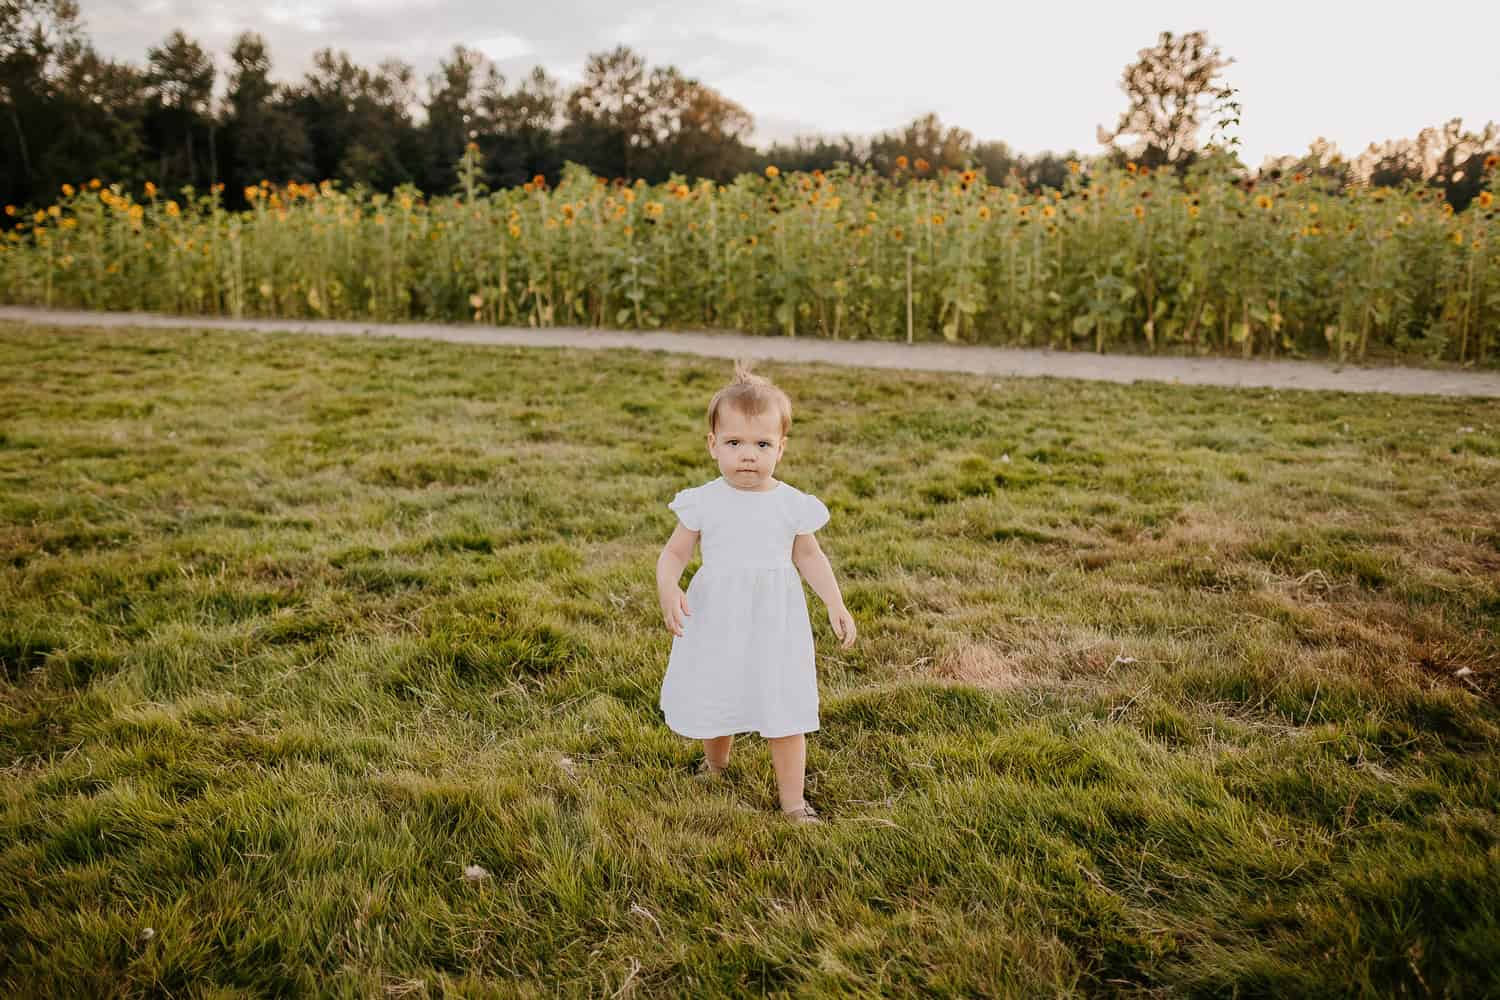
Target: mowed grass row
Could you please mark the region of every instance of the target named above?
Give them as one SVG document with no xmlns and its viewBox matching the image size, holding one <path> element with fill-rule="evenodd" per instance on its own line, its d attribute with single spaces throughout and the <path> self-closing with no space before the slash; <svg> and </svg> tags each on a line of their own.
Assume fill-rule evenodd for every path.
<svg viewBox="0 0 1500 1000">
<path fill-rule="evenodd" d="M 1500 990 L 1500 762 L 1496 670 L 1500 660 L 1500 402 L 1070 382 L 766 365 L 798 406 L 781 478 L 826 499 L 834 517 L 821 536 L 862 630 L 853 650 L 838 651 L 815 597 L 823 728 L 809 739 L 809 797 L 830 822 L 812 830 L 780 822 L 766 743 L 742 738 L 725 786 L 705 789 L 691 777 L 701 749 L 666 730 L 656 703 L 668 645 L 654 595 L 653 562 L 673 523 L 665 501 L 716 473 L 702 445 L 704 407 L 728 363 L 662 354 L 507 349 L 434 343 L 179 331 L 59 330 L 0 325 L 0 767 L 0 982 L 19 995 L 253 995 L 312 991 L 351 995 L 955 995 L 1482 995 Z"/>
</svg>

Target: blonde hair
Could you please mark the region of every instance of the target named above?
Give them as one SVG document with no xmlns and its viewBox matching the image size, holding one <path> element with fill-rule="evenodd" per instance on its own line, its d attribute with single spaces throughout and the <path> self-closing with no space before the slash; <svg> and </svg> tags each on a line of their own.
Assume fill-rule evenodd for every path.
<svg viewBox="0 0 1500 1000">
<path fill-rule="evenodd" d="M 723 408 L 731 407 L 747 417 L 756 417 L 769 410 L 776 411 L 780 419 L 781 435 L 786 436 L 791 423 L 792 409 L 789 397 L 768 379 L 752 372 L 748 363 L 736 360 L 733 380 L 714 395 L 708 406 L 707 417 L 710 431 L 715 432 L 718 417 Z"/>
</svg>

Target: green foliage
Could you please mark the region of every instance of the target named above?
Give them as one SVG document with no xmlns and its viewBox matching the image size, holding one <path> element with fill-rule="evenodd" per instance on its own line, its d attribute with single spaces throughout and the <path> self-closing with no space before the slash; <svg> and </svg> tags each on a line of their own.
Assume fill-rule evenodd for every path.
<svg viewBox="0 0 1500 1000">
<path fill-rule="evenodd" d="M 1500 215 L 1488 190 L 1460 214 L 1419 188 L 1331 191 L 1297 173 L 1263 185 L 1236 183 L 1222 159 L 1208 159 L 1181 177 L 1136 167 L 1070 165 L 1063 186 L 1032 197 L 1014 181 L 994 186 L 975 171 L 944 171 L 921 159 L 901 164 L 894 179 L 842 167 L 828 173 L 743 175 L 727 186 L 673 176 L 660 185 L 609 183 L 572 164 L 555 187 L 540 175 L 517 188 L 487 189 L 482 145 L 470 142 L 453 165 L 460 193 L 430 199 L 408 186 L 389 196 L 334 184 L 248 187 L 249 212 L 225 212 L 222 192 L 183 189 L 180 200 L 149 185 L 140 199 L 116 185 L 72 189 L 0 242 L 0 301 L 197 314 L 355 319 L 464 319 L 512 326 L 687 327 L 879 340 L 917 339 L 1076 349 L 1272 356 L 1393 357 L 1494 365 L 1500 320 Z"/>
</svg>

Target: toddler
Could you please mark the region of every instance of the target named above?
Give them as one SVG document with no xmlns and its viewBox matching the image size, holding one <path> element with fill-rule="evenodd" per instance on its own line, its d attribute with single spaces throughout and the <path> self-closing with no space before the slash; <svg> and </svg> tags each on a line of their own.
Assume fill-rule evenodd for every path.
<svg viewBox="0 0 1500 1000">
<path fill-rule="evenodd" d="M 680 735 L 703 740 L 705 758 L 699 773 L 716 776 L 726 767 L 735 733 L 755 730 L 769 741 L 783 815 L 800 824 L 821 822 L 803 795 L 807 733 L 819 728 L 813 637 L 799 572 L 827 606 L 831 627 L 847 649 L 857 633 L 827 558 L 812 534 L 830 519 L 826 506 L 818 499 L 772 477 L 784 450 L 791 419 L 791 402 L 783 391 L 737 362 L 733 381 L 714 395 L 707 409 L 707 446 L 722 475 L 706 484 L 678 492 L 669 506 L 680 520 L 657 561 L 657 586 L 665 624 L 674 637 L 659 701 L 668 726 Z M 681 573 L 701 540 L 703 561 L 684 594 L 679 585 Z"/>
</svg>

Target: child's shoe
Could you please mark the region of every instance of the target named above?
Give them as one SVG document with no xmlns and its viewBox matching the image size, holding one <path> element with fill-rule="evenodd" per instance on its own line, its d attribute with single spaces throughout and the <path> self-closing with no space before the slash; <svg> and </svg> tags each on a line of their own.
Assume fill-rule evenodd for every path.
<svg viewBox="0 0 1500 1000">
<path fill-rule="evenodd" d="M 782 811 L 784 817 L 794 824 L 801 824 L 822 825 L 822 821 L 811 805 L 805 802 L 796 809 Z"/>
</svg>

